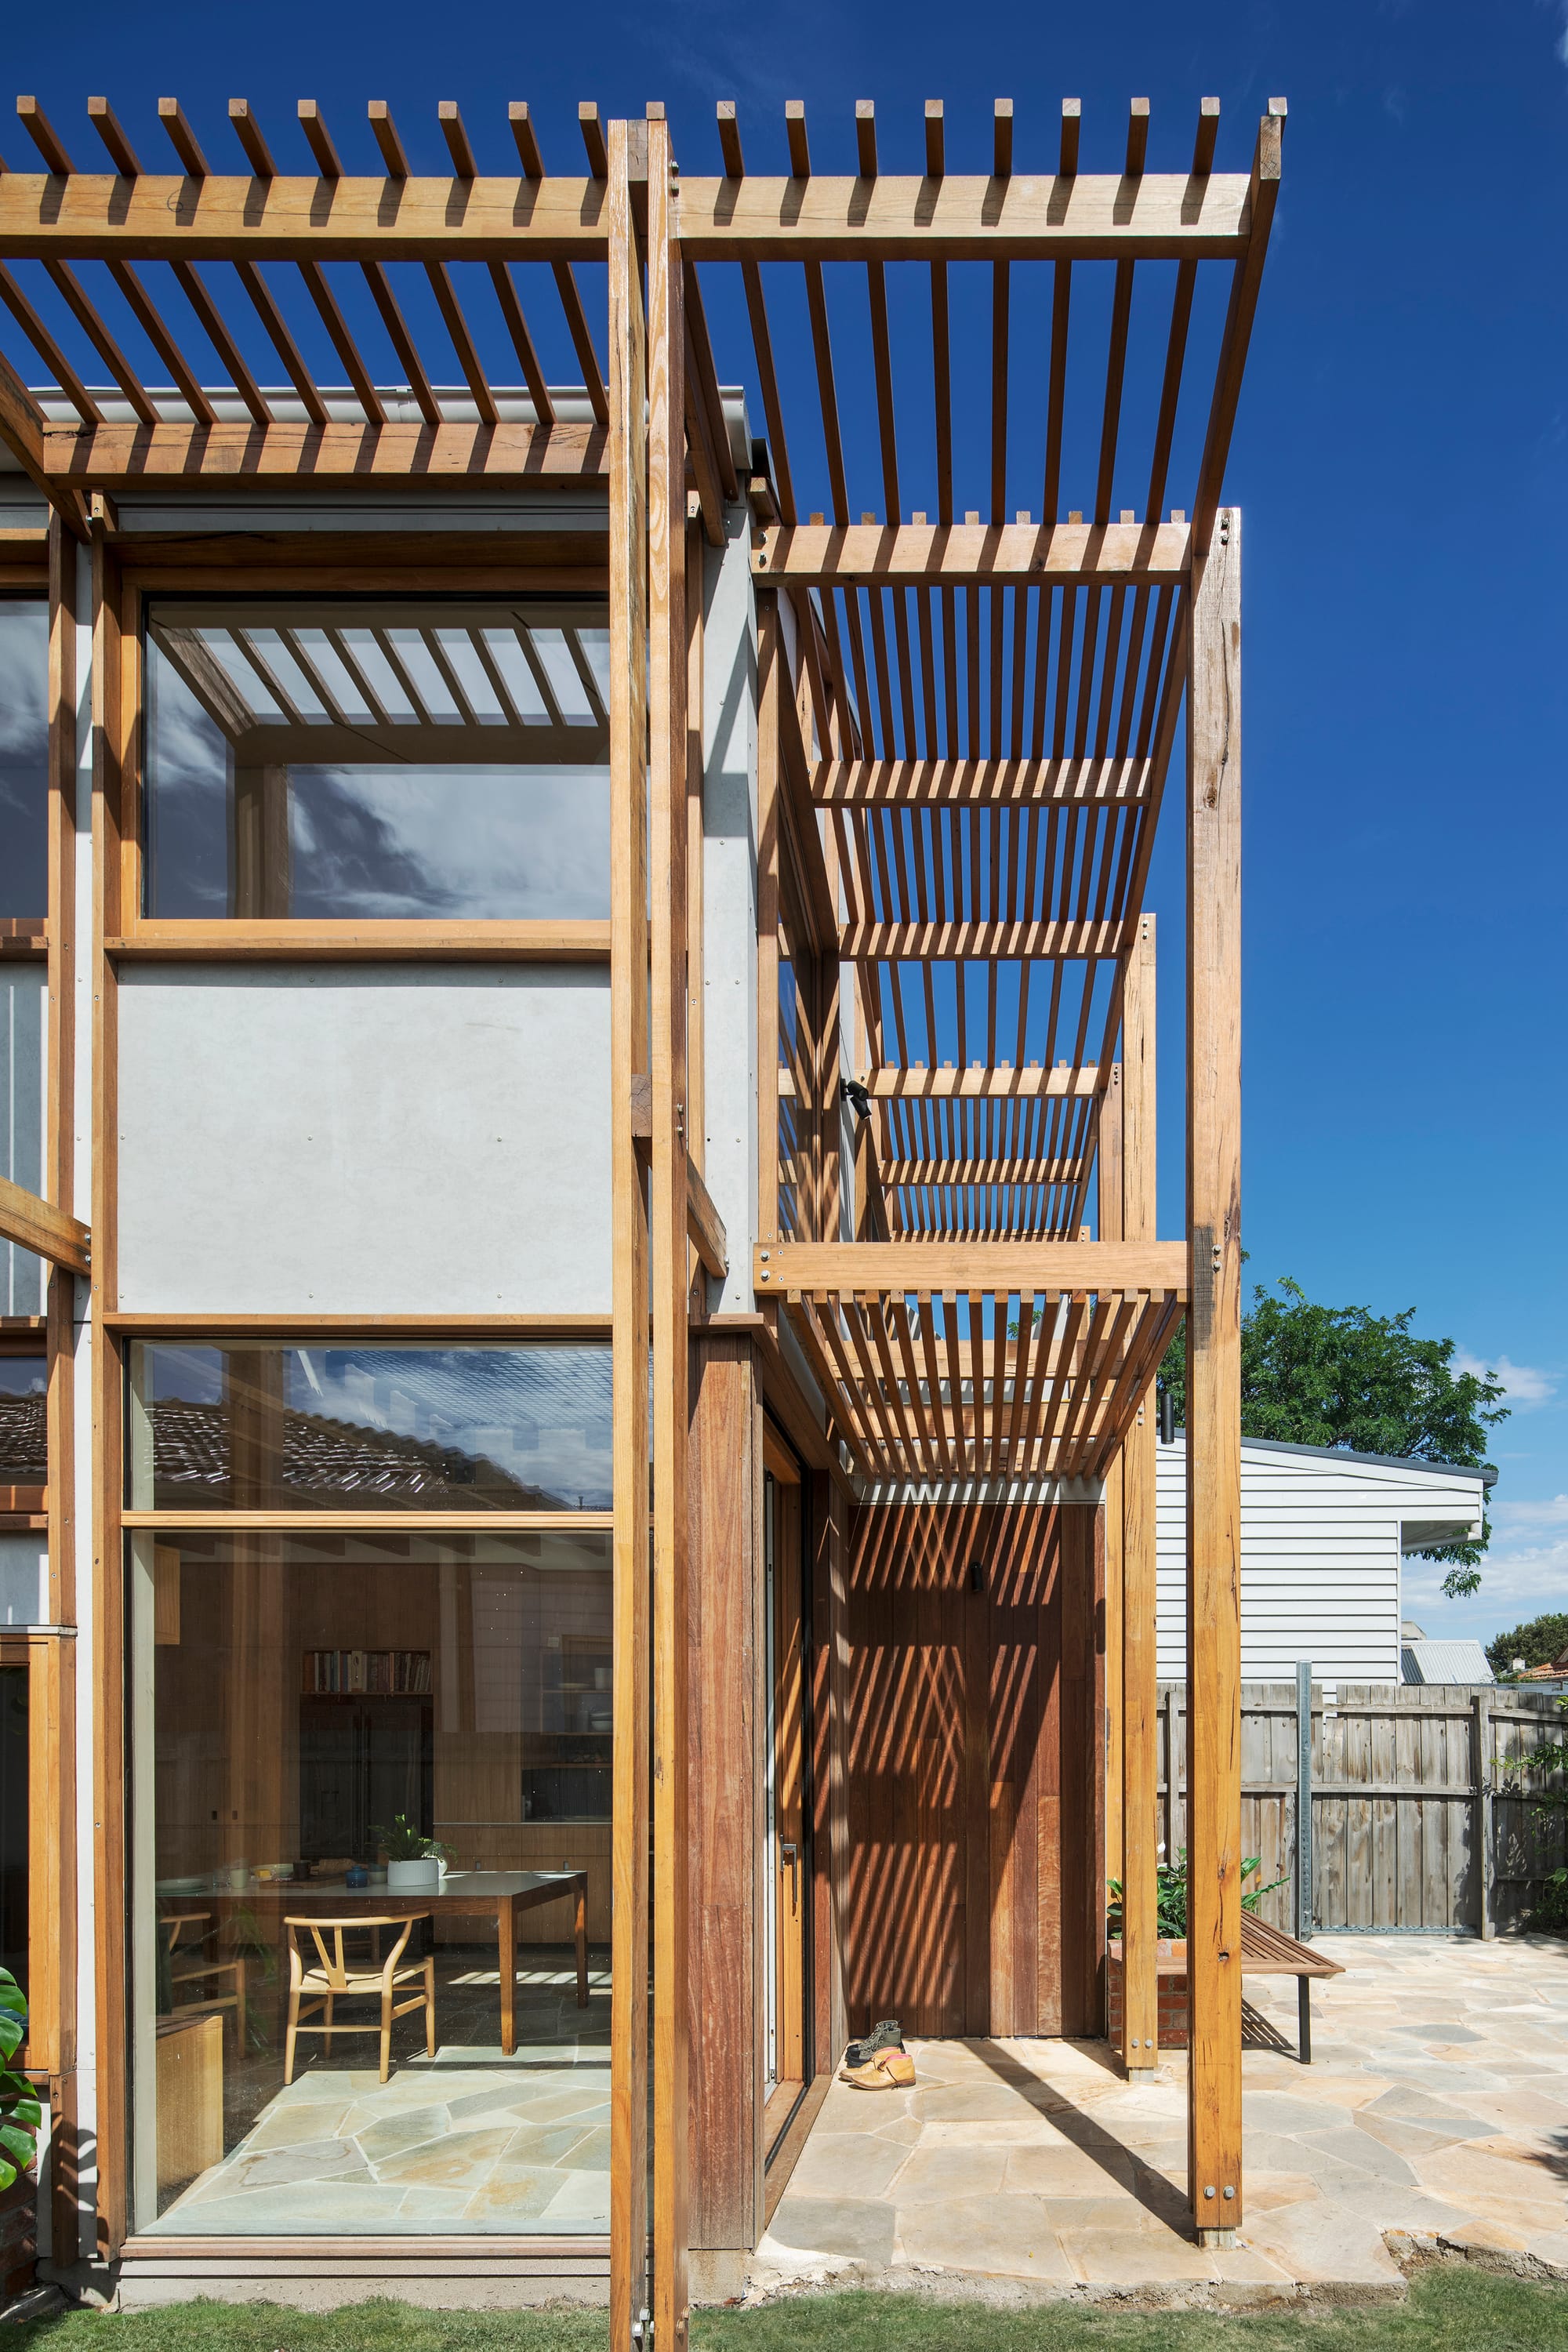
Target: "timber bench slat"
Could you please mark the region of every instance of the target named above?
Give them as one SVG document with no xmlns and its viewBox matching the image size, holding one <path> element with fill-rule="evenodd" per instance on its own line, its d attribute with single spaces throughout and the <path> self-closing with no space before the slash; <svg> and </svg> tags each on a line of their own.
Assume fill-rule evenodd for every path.
<svg viewBox="0 0 1568 2352">
<path fill-rule="evenodd" d="M 1343 1972 L 1342 1965 L 1315 1951 L 1251 1913 L 1242 1913 L 1241 1948 L 1243 1974 L 1292 1975 L 1300 1978 L 1328 1978 Z"/>
</svg>

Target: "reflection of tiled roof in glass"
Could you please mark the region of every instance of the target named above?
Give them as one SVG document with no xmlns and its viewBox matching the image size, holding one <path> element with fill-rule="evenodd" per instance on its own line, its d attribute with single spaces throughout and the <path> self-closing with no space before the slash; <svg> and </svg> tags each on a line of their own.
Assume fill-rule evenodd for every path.
<svg viewBox="0 0 1568 2352">
<path fill-rule="evenodd" d="M 47 1439 L 46 1400 L 43 1395 L 0 1395 L 0 1486 L 43 1486 L 47 1480 Z"/>
<path fill-rule="evenodd" d="M 282 1500 L 308 1497 L 346 1507 L 605 1509 L 610 1505 L 611 1353 L 605 1343 L 527 1347 L 350 1346 L 265 1348 L 155 1345 L 144 1350 L 142 1388 L 154 1426 L 154 1501 L 176 1505 L 198 1487 L 210 1497 L 231 1482 L 231 1418 L 238 1418 L 249 1448 L 279 1447 L 282 1458 L 258 1467 L 263 1484 L 276 1486 Z"/>
<path fill-rule="evenodd" d="M 519 1479 L 489 1457 L 412 1436 L 361 1427 L 286 1409 L 282 1416 L 283 1453 L 281 1486 L 288 1498 L 345 1508 L 478 1509 L 516 1510 L 608 1507 L 608 1494 L 557 1491 L 548 1485 Z M 232 1484 L 230 1415 L 225 1407 L 163 1400 L 152 1408 L 156 1500 L 164 1508 L 195 1499 L 229 1502 Z"/>
</svg>

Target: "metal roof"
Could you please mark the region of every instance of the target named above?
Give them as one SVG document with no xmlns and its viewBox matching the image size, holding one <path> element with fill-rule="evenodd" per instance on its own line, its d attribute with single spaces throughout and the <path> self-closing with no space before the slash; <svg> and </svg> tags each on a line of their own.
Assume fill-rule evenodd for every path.
<svg viewBox="0 0 1568 2352">
<path fill-rule="evenodd" d="M 1402 1644 L 1403 1679 L 1408 1684 L 1492 1684 L 1495 1678 L 1480 1643 L 1475 1640 L 1453 1639 L 1449 1640 L 1427 1640 Z"/>
<path fill-rule="evenodd" d="M 1478 1478 L 1488 1487 L 1496 1483 L 1498 1474 L 1494 1465 L 1461 1465 L 1414 1456 L 1390 1456 L 1340 1447 L 1319 1447 L 1282 1441 L 1264 1440 L 1243 1435 L 1242 1451 L 1264 1451 L 1307 1456 L 1331 1462 L 1347 1462 L 1444 1477 Z M 1177 1439 L 1184 1437 L 1184 1431 L 1176 1431 Z"/>
</svg>

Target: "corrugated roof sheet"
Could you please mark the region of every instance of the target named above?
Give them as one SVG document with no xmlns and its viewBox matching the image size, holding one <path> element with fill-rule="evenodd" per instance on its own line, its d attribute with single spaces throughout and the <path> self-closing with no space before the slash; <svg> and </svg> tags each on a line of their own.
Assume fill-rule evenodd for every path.
<svg viewBox="0 0 1568 2352">
<path fill-rule="evenodd" d="M 1477 1640 L 1425 1640 L 1402 1645 L 1403 1679 L 1408 1684 L 1492 1684 L 1495 1679 L 1481 1645 Z"/>
</svg>

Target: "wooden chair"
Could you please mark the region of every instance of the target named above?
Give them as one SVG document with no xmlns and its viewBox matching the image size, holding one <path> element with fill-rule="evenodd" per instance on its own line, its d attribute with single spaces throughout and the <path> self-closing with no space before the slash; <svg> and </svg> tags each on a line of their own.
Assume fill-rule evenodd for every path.
<svg viewBox="0 0 1568 2352">
<path fill-rule="evenodd" d="M 169 1979 L 174 1997 L 170 2014 L 177 2016 L 234 2010 L 237 2033 L 237 2057 L 244 2053 L 247 2025 L 247 1961 L 242 1953 L 227 1960 L 217 1958 L 213 1940 L 216 1929 L 211 1913 L 165 1915 L 159 1923 L 168 1936 Z M 179 1999 L 176 1990 L 183 1986 L 195 1986 L 226 1978 L 232 1979 L 232 1990 Z"/>
<path fill-rule="evenodd" d="M 393 1916 L 285 1917 L 289 1940 L 289 1982 L 284 2083 L 292 2084 L 298 2033 L 323 2034 L 329 2056 L 334 2032 L 378 2032 L 380 2036 L 380 2081 L 389 2079 L 391 2024 L 397 2016 L 424 2008 L 427 2055 L 437 2054 L 434 1952 L 419 1962 L 399 1967 L 414 1924 L 431 1916 L 424 1912 Z M 335 2018 L 335 2003 L 343 1998 L 375 1999 L 379 2003 L 378 2021 L 343 2024 Z M 345 1956 L 344 1937 L 369 1931 L 376 1943 L 376 1958 L 368 1965 L 357 1965 Z M 398 1930 L 384 1961 L 379 1956 L 379 1930 Z M 419 1980 L 423 1989 L 399 2003 L 395 1997 L 398 1990 Z M 301 1948 L 302 1936 L 309 1936 L 316 1955 L 313 1966 Z M 315 2021 L 306 2023 L 301 2011 L 308 2006 Z"/>
</svg>

